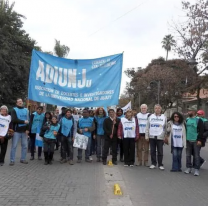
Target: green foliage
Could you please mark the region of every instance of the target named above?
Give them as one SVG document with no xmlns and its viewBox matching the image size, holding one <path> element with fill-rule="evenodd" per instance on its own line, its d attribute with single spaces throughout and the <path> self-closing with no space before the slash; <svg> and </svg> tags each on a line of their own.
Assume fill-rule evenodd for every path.
<svg viewBox="0 0 208 206">
<path fill-rule="evenodd" d="M 55 39 L 55 43 L 54 50 L 55 54 L 59 57 L 66 57 L 68 54 L 70 50 L 70 48 L 69 47 L 65 45 L 61 45 L 60 41 L 59 41 Z"/>
<path fill-rule="evenodd" d="M 10 6 L 9 1 L 1 1 L 0 4 L 0 83 L 1 87 L 0 92 L 0 105 L 2 104 L 13 105 L 17 97 L 20 97 L 24 99 L 27 97 L 27 91 L 30 63 L 32 51 L 36 42 L 30 38 L 29 34 L 27 34 L 25 30 L 22 29 L 23 25 L 22 19 L 25 17 L 19 14 L 13 10 L 14 6 L 13 2 Z"/>
</svg>

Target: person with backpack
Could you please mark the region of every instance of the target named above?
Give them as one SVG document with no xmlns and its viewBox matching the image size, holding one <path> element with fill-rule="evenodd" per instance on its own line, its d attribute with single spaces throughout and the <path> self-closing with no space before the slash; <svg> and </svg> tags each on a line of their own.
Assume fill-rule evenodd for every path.
<svg viewBox="0 0 208 206">
<path fill-rule="evenodd" d="M 30 148 L 31 156 L 30 160 L 34 160 L 34 153 L 36 140 L 36 136 L 37 132 L 39 134 L 43 123 L 44 117 L 43 108 L 44 107 L 41 106 L 37 107 L 37 111 L 32 114 L 30 118 L 29 128 L 30 132 L 29 134 L 30 138 Z M 42 145 L 38 146 L 38 160 L 42 160 L 41 156 L 42 150 Z"/>
<path fill-rule="evenodd" d="M 74 125 L 75 125 L 73 116 L 72 115 L 72 111 L 69 109 L 68 108 L 65 112 L 65 116 L 60 120 L 59 125 L 60 123 L 60 128 L 59 133 L 61 134 L 62 154 L 62 161 L 61 159 L 60 163 L 66 163 L 67 161 L 67 157 L 69 158 L 68 161 L 70 165 L 73 165 L 73 150 L 74 132 Z"/>
<path fill-rule="evenodd" d="M 202 122 L 203 120 L 204 126 L 204 130 L 203 137 L 202 146 L 200 147 L 205 147 L 206 142 L 208 135 L 208 121 L 205 117 L 205 112 L 203 110 L 199 110 L 198 112 L 197 110 L 197 117 L 201 118 Z M 207 160 L 204 160 L 200 155 L 200 169 L 206 161 Z"/>
<path fill-rule="evenodd" d="M 47 165 L 49 164 L 50 166 L 52 163 L 53 156 L 54 152 L 54 149 L 56 141 L 56 137 L 58 133 L 60 126 L 58 123 L 57 118 L 57 116 L 52 116 L 52 119 L 48 121 L 43 125 L 41 133 L 43 133 L 44 150 L 45 162 L 44 164 Z"/>
<path fill-rule="evenodd" d="M 183 148 L 186 148 L 186 130 L 183 117 L 181 113 L 177 112 L 174 112 L 171 116 L 170 121 L 168 121 L 167 129 L 166 144 L 170 144 L 171 145 L 172 161 L 172 169 L 169 171 L 174 172 L 182 172 L 181 168 L 182 166 L 181 160 L 182 158 L 182 154 Z"/>
<path fill-rule="evenodd" d="M 192 172 L 192 168 L 194 167 L 194 176 L 199 176 L 200 162 L 200 152 L 202 144 L 202 143 L 204 140 L 203 134 L 204 132 L 204 128 L 203 121 L 199 118 L 196 116 L 197 108 L 194 106 L 193 106 L 188 109 L 188 114 L 189 116 L 186 121 L 186 137 L 187 141 L 186 156 L 186 169 L 183 173 L 188 174 Z M 193 154 L 194 164 L 193 166 L 192 162 L 191 157 Z"/>
</svg>

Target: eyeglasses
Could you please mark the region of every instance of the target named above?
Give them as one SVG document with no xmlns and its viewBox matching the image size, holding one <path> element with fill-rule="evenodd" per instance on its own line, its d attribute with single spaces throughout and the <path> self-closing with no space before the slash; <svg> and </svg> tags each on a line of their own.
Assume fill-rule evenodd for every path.
<svg viewBox="0 0 208 206">
<path fill-rule="evenodd" d="M 174 116 L 174 118 L 179 118 L 179 116 Z"/>
</svg>

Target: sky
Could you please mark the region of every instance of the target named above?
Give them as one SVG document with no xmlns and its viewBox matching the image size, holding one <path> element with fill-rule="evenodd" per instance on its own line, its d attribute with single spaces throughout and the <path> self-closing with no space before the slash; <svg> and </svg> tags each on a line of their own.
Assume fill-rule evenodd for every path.
<svg viewBox="0 0 208 206">
<path fill-rule="evenodd" d="M 16 0 L 14 10 L 26 17 L 24 20 L 24 28 L 37 43 L 41 47 L 43 51 L 53 51 L 55 39 L 60 40 L 61 44 L 64 44 L 70 47 L 70 52 L 67 58 L 74 59 L 91 59 L 124 52 L 123 67 L 124 72 L 128 68 L 146 67 L 152 60 L 161 56 L 165 57 L 166 53 L 164 49 L 162 49 L 161 42 L 164 36 L 171 33 L 170 26 L 173 20 L 177 22 L 182 17 L 181 0 Z M 123 72 L 121 88 L 121 93 L 124 91 L 126 84 L 129 80 Z M 177 58 L 172 51 L 169 58 Z"/>
</svg>

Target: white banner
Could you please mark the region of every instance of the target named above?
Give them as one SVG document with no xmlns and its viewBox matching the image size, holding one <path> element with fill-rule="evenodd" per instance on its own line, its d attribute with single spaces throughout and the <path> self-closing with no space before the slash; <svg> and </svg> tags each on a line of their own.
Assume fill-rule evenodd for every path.
<svg viewBox="0 0 208 206">
<path fill-rule="evenodd" d="M 131 109 L 131 100 L 127 105 L 122 108 L 124 114 L 127 110 Z"/>
</svg>

